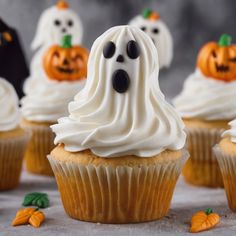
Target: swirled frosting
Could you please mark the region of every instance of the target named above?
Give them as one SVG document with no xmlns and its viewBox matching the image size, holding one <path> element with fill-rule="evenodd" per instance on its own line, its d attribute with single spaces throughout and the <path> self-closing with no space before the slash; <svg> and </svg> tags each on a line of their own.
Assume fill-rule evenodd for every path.
<svg viewBox="0 0 236 236">
<path fill-rule="evenodd" d="M 178 114 L 171 105 L 166 102 L 164 96 L 159 88 L 158 77 L 159 68 L 157 51 L 151 39 L 143 32 L 136 27 L 128 26 L 118 26 L 110 29 L 100 36 L 93 44 L 90 55 L 88 65 L 88 75 L 87 82 L 83 90 L 75 96 L 74 100 L 69 105 L 69 116 L 65 117 L 59 119 L 57 124 L 51 126 L 53 131 L 56 133 L 55 144 L 63 143 L 66 151 L 74 152 L 90 149 L 95 155 L 108 158 L 112 157 L 128 155 L 134 155 L 142 157 L 150 157 L 158 154 L 167 149 L 174 150 L 178 150 L 184 147 L 186 136 L 184 129 L 184 125 Z M 129 86 L 125 83 L 121 83 L 129 79 Z"/>
<path fill-rule="evenodd" d="M 82 89 L 84 85 L 86 80 L 81 80 L 73 82 L 69 82 L 67 81 L 63 82 L 59 82 L 54 80 L 35 78 L 31 77 L 25 82 L 24 89 L 25 97 L 23 97 L 21 101 L 22 108 L 22 114 L 24 118 L 30 121 L 43 122 L 56 122 L 58 118 L 59 118 L 68 114 L 68 108 L 67 110 L 68 103 L 72 100 L 76 93 Z"/>
<path fill-rule="evenodd" d="M 230 127 L 231 127 L 230 129 L 225 131 L 222 135 L 224 137 L 230 137 L 231 141 L 234 143 L 236 143 L 236 119 L 235 119 L 230 122 L 229 123 Z"/>
<path fill-rule="evenodd" d="M 4 79 L 0 78 L 0 108 L 1 106 L 0 113 L 0 132 L 4 131 L 8 131 L 13 129 L 17 127 L 19 125 L 20 115 L 18 104 L 18 98 L 16 93 L 12 85 Z"/>
<path fill-rule="evenodd" d="M 207 120 L 230 120 L 236 117 L 236 104 L 235 100 L 236 96 L 236 82 L 225 82 L 213 79 L 214 78 L 207 78 L 197 69 L 193 74 L 188 77 L 184 84 L 183 90 L 173 101 L 174 105 L 180 113 L 182 117 L 187 118 L 197 118 Z"/>
</svg>

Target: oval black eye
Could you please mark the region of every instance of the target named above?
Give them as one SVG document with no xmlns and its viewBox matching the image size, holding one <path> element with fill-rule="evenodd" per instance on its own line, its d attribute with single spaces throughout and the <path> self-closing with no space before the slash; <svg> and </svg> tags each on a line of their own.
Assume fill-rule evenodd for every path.
<svg viewBox="0 0 236 236">
<path fill-rule="evenodd" d="M 54 23 L 56 26 L 60 26 L 61 24 L 60 20 L 55 20 Z"/>
<path fill-rule="evenodd" d="M 72 27 L 74 23 L 73 22 L 72 20 L 69 20 L 67 23 L 69 27 Z"/>
<path fill-rule="evenodd" d="M 159 33 L 159 29 L 157 28 L 153 28 L 152 32 L 155 34 L 158 34 Z"/>
<path fill-rule="evenodd" d="M 103 49 L 103 54 L 105 58 L 111 58 L 114 54 L 116 49 L 115 44 L 111 41 L 110 41 L 106 43 Z"/>
<path fill-rule="evenodd" d="M 215 51 L 212 51 L 212 55 L 215 59 L 217 56 Z"/>
<path fill-rule="evenodd" d="M 146 31 L 146 27 L 142 27 L 140 28 L 142 31 Z"/>
<path fill-rule="evenodd" d="M 132 59 L 134 59 L 138 58 L 140 54 L 140 50 L 139 46 L 136 41 L 132 40 L 128 42 L 127 47 L 127 52 L 128 56 Z"/>
</svg>

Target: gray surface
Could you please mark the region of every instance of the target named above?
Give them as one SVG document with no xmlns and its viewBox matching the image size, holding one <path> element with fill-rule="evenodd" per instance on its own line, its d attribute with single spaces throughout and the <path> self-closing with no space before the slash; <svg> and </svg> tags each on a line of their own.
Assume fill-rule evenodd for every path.
<svg viewBox="0 0 236 236">
<path fill-rule="evenodd" d="M 112 26 L 122 24 L 126 24 L 132 17 L 141 12 L 143 8 L 148 7 L 159 11 L 161 17 L 168 25 L 174 38 L 175 51 L 174 60 L 166 78 L 162 82 L 165 94 L 168 96 L 173 96 L 180 90 L 182 82 L 185 79 L 182 74 L 186 76 L 188 73 L 176 73 L 183 65 L 189 71 L 193 70 L 195 63 L 197 53 L 202 44 L 209 40 L 218 40 L 221 33 L 228 33 L 232 35 L 236 43 L 236 32 L 235 28 L 236 16 L 235 12 L 236 8 L 236 0 L 168 0 L 76 0 L 68 0 L 71 6 L 81 17 L 84 27 L 84 45 L 90 48 L 94 40 L 107 29 Z M 18 29 L 22 39 L 27 56 L 29 61 L 33 54 L 29 47 L 34 35 L 39 16 L 44 9 L 54 4 L 57 0 L 0 0 L 0 16 L 10 24 Z"/>
<path fill-rule="evenodd" d="M 178 183 L 174 195 L 170 211 L 166 217 L 158 221 L 148 223 L 119 225 L 108 225 L 82 222 L 71 219 L 65 214 L 62 206 L 55 182 L 53 178 L 35 176 L 24 173 L 21 184 L 16 190 L 0 193 L 0 236 L 15 236 L 38 235 L 42 236 L 83 235 L 109 236 L 124 235 L 137 236 L 160 235 L 165 236 L 170 235 L 181 236 L 194 234 L 188 233 L 189 225 L 189 221 L 193 213 L 199 210 L 204 210 L 210 206 L 215 212 L 219 213 L 222 219 L 220 224 L 214 229 L 200 234 L 200 235 L 231 236 L 236 234 L 236 214 L 231 212 L 227 206 L 225 195 L 223 189 L 215 189 L 199 188 L 188 185 L 184 183 L 181 177 Z M 33 191 L 42 191 L 48 193 L 51 203 L 48 209 L 43 210 L 46 216 L 46 221 L 38 230 L 30 226 L 25 226 L 13 227 L 9 226 L 17 211 L 21 206 L 24 195 Z"/>
</svg>

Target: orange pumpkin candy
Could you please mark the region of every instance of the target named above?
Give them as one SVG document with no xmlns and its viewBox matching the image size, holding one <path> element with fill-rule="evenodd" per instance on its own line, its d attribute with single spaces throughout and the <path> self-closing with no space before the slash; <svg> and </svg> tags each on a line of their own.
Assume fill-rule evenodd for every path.
<svg viewBox="0 0 236 236">
<path fill-rule="evenodd" d="M 46 52 L 43 59 L 43 63 L 44 69 L 49 79 L 61 81 L 73 81 L 83 79 L 85 79 L 87 75 L 87 64 L 89 52 L 86 49 L 77 45 L 73 47 L 71 43 L 72 38 L 71 35 L 65 35 L 62 41 L 62 45 L 54 45 L 49 48 Z"/>
<path fill-rule="evenodd" d="M 202 49 L 200 51 L 198 55 L 197 64 L 197 66 L 206 77 L 211 77 L 215 79 L 220 80 L 227 82 L 233 81 L 236 80 L 236 46 L 235 44 L 231 45 L 231 38 L 229 35 L 223 34 L 220 38 L 219 42 L 218 43 L 214 42 L 210 42 L 204 45 Z"/>
</svg>

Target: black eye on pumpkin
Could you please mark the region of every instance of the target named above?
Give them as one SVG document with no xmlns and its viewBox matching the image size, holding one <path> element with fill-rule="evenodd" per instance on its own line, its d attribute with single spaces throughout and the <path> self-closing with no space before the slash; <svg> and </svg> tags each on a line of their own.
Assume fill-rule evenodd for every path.
<svg viewBox="0 0 236 236">
<path fill-rule="evenodd" d="M 152 31 L 154 34 L 158 34 L 159 33 L 159 29 L 157 28 L 153 28 Z"/>
<path fill-rule="evenodd" d="M 128 54 L 129 58 L 134 59 L 138 58 L 140 54 L 140 50 L 139 46 L 137 42 L 133 40 L 132 40 L 128 42 L 127 47 L 127 56 Z"/>
<path fill-rule="evenodd" d="M 236 63 L 236 57 L 232 58 L 230 58 L 229 61 L 235 63 Z"/>
<path fill-rule="evenodd" d="M 56 51 L 56 53 L 55 51 L 53 55 L 57 57 L 58 59 L 60 56 L 59 52 Z"/>
<path fill-rule="evenodd" d="M 72 20 L 68 20 L 67 25 L 70 27 L 72 27 L 74 23 L 73 22 Z"/>
<path fill-rule="evenodd" d="M 146 26 L 145 28 L 144 26 L 140 28 L 142 31 L 146 31 Z"/>
<path fill-rule="evenodd" d="M 54 23 L 56 26 L 60 26 L 61 25 L 61 21 L 57 19 L 54 21 Z"/>
<path fill-rule="evenodd" d="M 116 48 L 115 44 L 111 41 L 110 41 L 106 43 L 103 49 L 103 54 L 106 59 L 107 57 L 107 59 L 112 57 L 115 53 Z"/>
<path fill-rule="evenodd" d="M 212 51 L 212 55 L 215 59 L 217 56 L 215 51 Z"/>
</svg>

